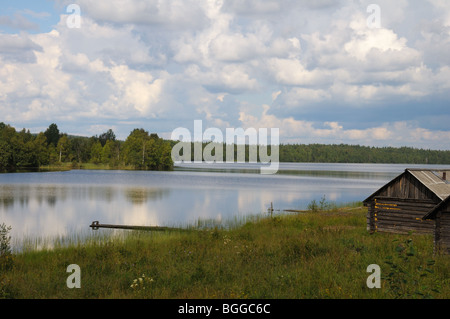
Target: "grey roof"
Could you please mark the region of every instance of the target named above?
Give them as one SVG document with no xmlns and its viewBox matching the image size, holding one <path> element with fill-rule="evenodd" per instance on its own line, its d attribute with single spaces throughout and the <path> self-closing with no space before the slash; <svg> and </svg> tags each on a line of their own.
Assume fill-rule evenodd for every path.
<svg viewBox="0 0 450 319">
<path fill-rule="evenodd" d="M 450 185 L 449 181 L 442 178 L 444 172 L 445 174 L 446 172 L 447 178 L 450 178 L 450 170 L 444 170 L 422 169 L 407 169 L 412 175 L 435 194 L 442 200 L 446 199 L 450 194 Z"/>
<path fill-rule="evenodd" d="M 435 194 L 439 199 L 443 200 L 450 196 L 450 169 L 425 169 L 416 168 L 412 169 L 407 169 L 401 174 L 376 191 L 366 199 L 362 202 L 364 203 L 368 202 L 382 190 L 386 187 L 393 183 L 398 179 L 405 173 L 409 173 L 415 177 L 419 181 Z M 444 179 L 444 175 L 447 177 Z"/>
</svg>

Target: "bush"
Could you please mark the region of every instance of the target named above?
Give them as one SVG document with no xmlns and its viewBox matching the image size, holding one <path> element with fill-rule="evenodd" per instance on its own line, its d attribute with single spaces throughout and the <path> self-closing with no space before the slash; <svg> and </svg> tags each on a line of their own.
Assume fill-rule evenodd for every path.
<svg viewBox="0 0 450 319">
<path fill-rule="evenodd" d="M 408 298 L 431 298 L 440 293 L 440 284 L 434 279 L 429 280 L 425 285 L 425 278 L 434 273 L 433 267 L 435 264 L 435 260 L 428 260 L 424 261 L 419 258 L 417 250 L 413 244 L 412 239 L 406 239 L 403 243 L 399 243 L 395 249 L 397 254 L 393 256 L 388 256 L 384 262 L 390 266 L 389 274 L 383 278 L 388 282 L 389 293 L 396 299 Z M 394 242 L 399 241 L 394 239 Z"/>
<path fill-rule="evenodd" d="M 10 281 L 4 277 L 5 271 L 12 269 L 13 265 L 13 256 L 11 250 L 10 242 L 11 238 L 9 234 L 11 227 L 5 225 L 3 222 L 0 226 L 0 299 L 11 298 L 11 291 L 10 293 L 11 288 Z"/>
<path fill-rule="evenodd" d="M 318 204 L 316 201 L 317 200 L 313 200 L 308 204 L 307 209 L 312 211 L 313 212 L 323 211 L 331 209 L 333 206 L 329 201 L 328 203 L 324 194 Z"/>
<path fill-rule="evenodd" d="M 0 270 L 7 270 L 12 268 L 13 262 L 13 258 L 10 244 L 11 238 L 9 235 L 10 229 L 11 231 L 11 226 L 7 226 L 3 222 L 0 226 Z"/>
</svg>

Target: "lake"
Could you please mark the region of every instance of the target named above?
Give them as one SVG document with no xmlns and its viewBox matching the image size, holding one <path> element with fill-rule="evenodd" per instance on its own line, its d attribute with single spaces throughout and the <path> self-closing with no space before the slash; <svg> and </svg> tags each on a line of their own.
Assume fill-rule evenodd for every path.
<svg viewBox="0 0 450 319">
<path fill-rule="evenodd" d="M 12 227 L 10 234 L 17 246 L 25 238 L 40 238 L 63 237 L 71 234 L 93 232 L 89 227 L 93 220 L 105 224 L 163 226 L 183 226 L 194 224 L 199 220 L 219 222 L 242 218 L 249 215 L 266 214 L 272 202 L 276 211 L 305 209 L 312 200 L 319 202 L 323 196 L 329 201 L 339 204 L 362 201 L 387 182 L 408 168 L 423 167 L 445 167 L 440 165 L 349 164 L 280 163 L 279 173 L 272 175 L 259 175 L 259 165 L 248 163 L 218 164 L 186 164 L 177 166 L 173 172 L 144 171 L 78 170 L 60 172 L 0 173 L 0 222 Z"/>
</svg>

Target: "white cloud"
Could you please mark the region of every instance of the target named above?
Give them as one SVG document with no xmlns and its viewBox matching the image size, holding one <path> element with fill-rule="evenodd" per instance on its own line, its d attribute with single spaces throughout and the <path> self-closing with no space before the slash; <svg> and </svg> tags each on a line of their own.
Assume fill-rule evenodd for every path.
<svg viewBox="0 0 450 319">
<path fill-rule="evenodd" d="M 164 80 L 160 79 L 155 79 L 147 72 L 142 72 L 131 70 L 126 65 L 121 65 L 119 66 L 115 66 L 110 69 L 110 73 L 115 85 L 115 89 L 110 100 L 114 100 L 115 104 L 127 111 L 134 110 L 138 112 L 140 116 L 145 116 L 156 117 L 157 109 L 157 105 L 160 100 Z"/>
<path fill-rule="evenodd" d="M 433 129 L 431 124 L 413 122 L 426 111 L 396 112 L 396 117 L 383 118 L 378 111 L 390 105 L 427 102 L 428 117 L 432 119 L 449 117 L 441 102 L 448 100 L 450 84 L 450 11 L 445 1 L 433 0 L 416 5 L 404 0 L 395 2 L 380 0 L 381 28 L 372 29 L 367 26 L 369 0 L 343 1 L 287 1 L 157 0 L 114 0 L 110 2 L 79 0 L 82 15 L 81 28 L 69 29 L 66 24 L 67 15 L 61 15 L 59 23 L 48 33 L 0 34 L 0 107 L 7 121 L 46 127 L 40 121 L 75 123 L 90 122 L 80 126 L 80 131 L 112 125 L 121 131 L 121 124 L 146 126 L 149 121 L 160 131 L 167 132 L 194 119 L 203 119 L 211 125 L 235 127 L 239 124 L 283 127 L 281 136 L 293 140 L 300 137 L 321 141 L 343 140 L 358 143 L 420 143 L 446 137 L 445 126 Z M 60 0 L 63 6 L 72 1 Z M 426 16 L 418 21 L 422 10 Z"/>
<path fill-rule="evenodd" d="M 435 12 L 443 18 L 445 26 L 450 26 L 450 9 L 447 1 L 445 0 L 428 0 L 428 2 L 429 2 L 434 6 Z"/>
<path fill-rule="evenodd" d="M 83 12 L 93 19 L 100 22 L 120 24 L 155 25 L 162 25 L 166 27 L 181 29 L 195 25 L 201 27 L 204 21 L 205 15 L 204 8 L 201 6 L 202 2 L 191 0 L 167 0 L 163 1 L 157 0 L 112 0 L 107 2 L 84 0 L 78 0 L 77 3 Z M 72 3 L 72 0 L 61 1 L 66 5 Z"/>
<path fill-rule="evenodd" d="M 327 76 L 326 72 L 317 69 L 310 71 L 305 68 L 301 61 L 294 59 L 285 59 L 273 58 L 268 61 L 268 67 L 270 71 L 273 75 L 275 80 L 279 83 L 289 85 L 296 85 L 300 86 L 305 85 L 322 85 L 333 80 Z"/>
<path fill-rule="evenodd" d="M 210 87 L 213 91 L 222 92 L 239 92 L 256 90 L 258 87 L 258 81 L 250 77 L 248 68 L 246 66 L 239 64 L 228 64 L 218 69 L 213 69 L 207 72 L 203 71 L 196 65 L 192 65 L 186 69 L 185 74 L 192 80 L 206 87 Z"/>
<path fill-rule="evenodd" d="M 15 34 L 0 34 L 0 55 L 5 61 L 22 63 L 20 62 L 31 63 L 36 62 L 36 52 L 42 52 L 42 47 L 38 44 L 31 40 L 27 33 Z"/>
<path fill-rule="evenodd" d="M 300 106 L 305 103 L 320 102 L 330 100 L 332 99 L 332 95 L 328 90 L 297 87 L 296 86 L 282 95 L 283 101 L 287 106 Z"/>
<path fill-rule="evenodd" d="M 0 16 L 0 25 L 2 25 L 6 26 L 10 28 L 22 30 L 37 30 L 39 29 L 39 25 L 29 20 L 21 14 L 17 13 L 16 13 L 12 19 L 10 16 Z"/>
<path fill-rule="evenodd" d="M 243 110 L 240 114 L 240 121 L 243 128 L 253 127 L 256 128 L 280 128 L 281 142 L 302 143 L 327 143 L 338 144 L 342 143 L 368 145 L 387 146 L 393 146 L 416 145 L 416 147 L 440 149 L 447 149 L 450 145 L 450 132 L 438 130 L 434 131 L 416 126 L 412 123 L 404 122 L 384 123 L 379 126 L 362 129 L 347 129 L 338 122 L 324 122 L 320 123 L 300 120 L 296 120 L 292 117 L 286 118 L 278 118 L 274 115 L 270 114 L 270 107 L 264 104 L 262 113 L 259 115 L 252 115 Z"/>
<path fill-rule="evenodd" d="M 239 14 L 246 14 L 250 15 L 259 14 L 268 14 L 279 11 L 282 5 L 281 1 L 270 0 L 266 1 L 254 0 L 229 0 L 224 3 L 224 8 L 227 12 L 231 12 Z"/>
</svg>

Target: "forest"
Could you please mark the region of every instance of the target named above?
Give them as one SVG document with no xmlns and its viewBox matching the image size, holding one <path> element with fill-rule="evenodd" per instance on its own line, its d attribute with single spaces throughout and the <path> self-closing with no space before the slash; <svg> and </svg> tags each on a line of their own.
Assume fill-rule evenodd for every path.
<svg viewBox="0 0 450 319">
<path fill-rule="evenodd" d="M 325 163 L 373 163 L 396 164 L 450 164 L 450 150 L 440 150 L 420 149 L 408 147 L 376 147 L 342 144 L 279 144 L 279 162 Z M 226 162 L 226 145 L 222 145 L 216 144 L 215 147 L 209 147 L 213 150 L 211 156 L 215 155 L 214 149 L 222 147 L 223 161 Z M 245 147 L 245 161 L 249 163 L 250 153 L 248 144 Z M 243 152 L 234 144 L 234 159 L 237 160 L 239 152 Z M 191 160 L 194 161 L 194 152 L 195 146 L 191 145 Z M 268 150 L 264 150 L 262 154 L 271 154 L 271 148 L 269 144 Z M 202 143 L 203 150 L 210 143 Z M 256 149 L 256 153 L 261 154 L 259 145 Z"/>
<path fill-rule="evenodd" d="M 328 163 L 380 163 L 403 164 L 450 164 L 450 151 L 438 150 L 420 149 L 408 147 L 375 147 L 341 144 L 335 145 L 311 144 L 309 145 L 280 145 L 279 151 L 280 153 L 280 162 L 305 162 Z"/>
<path fill-rule="evenodd" d="M 173 162 L 171 156 L 171 144 L 154 133 L 150 134 L 143 129 L 134 129 L 124 141 L 117 140 L 115 134 L 111 129 L 101 135 L 89 137 L 73 136 L 60 132 L 57 125 L 53 123 L 44 131 L 34 135 L 28 130 L 17 131 L 11 126 L 1 122 L 0 127 L 0 171 L 14 171 L 18 169 L 36 169 L 48 166 L 56 166 L 66 163 L 72 163 L 72 167 L 76 168 L 85 163 L 102 164 L 112 169 L 127 167 L 140 170 L 173 170 Z"/>
<path fill-rule="evenodd" d="M 81 168 L 83 164 L 101 165 L 111 169 L 129 168 L 139 170 L 172 170 L 174 165 L 171 155 L 172 147 L 178 142 L 161 138 L 155 133 L 150 133 L 142 128 L 133 130 L 124 141 L 118 140 L 111 129 L 98 136 L 86 137 L 69 135 L 65 133 L 61 133 L 57 125 L 53 123 L 43 132 L 33 134 L 24 129 L 20 131 L 0 121 L 0 171 L 14 171 L 20 169 L 37 169 L 47 166 L 57 166 L 69 162 L 73 168 Z M 406 147 L 375 147 L 341 144 L 332 145 L 318 144 L 280 144 L 279 149 L 279 162 L 348 163 L 387 163 L 410 164 L 450 164 L 450 150 L 431 150 Z M 249 146 L 245 146 L 245 160 L 248 162 Z M 226 146 L 222 144 L 224 162 L 226 159 Z M 234 157 L 237 158 L 237 146 L 234 145 Z M 192 159 L 194 155 L 194 144 L 192 144 Z M 206 147 L 209 143 L 203 143 L 202 148 Z"/>
</svg>

